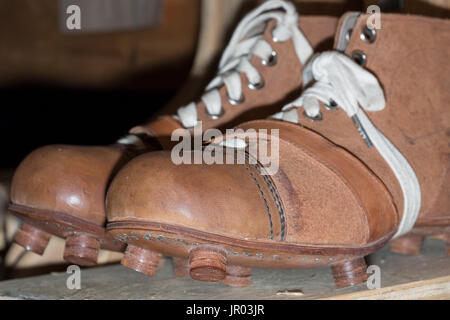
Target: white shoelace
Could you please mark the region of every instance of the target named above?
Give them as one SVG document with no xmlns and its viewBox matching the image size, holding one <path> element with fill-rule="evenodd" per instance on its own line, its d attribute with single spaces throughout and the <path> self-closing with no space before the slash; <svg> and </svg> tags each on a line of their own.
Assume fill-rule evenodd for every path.
<svg viewBox="0 0 450 320">
<path fill-rule="evenodd" d="M 273 36 L 277 41 L 284 42 L 292 38 L 298 59 L 304 65 L 313 53 L 313 49 L 298 27 L 298 15 L 294 6 L 290 3 L 280 0 L 270 0 L 262 4 L 243 18 L 234 33 L 220 60 L 218 75 L 210 82 L 201 98 L 205 105 L 207 113 L 213 118 L 219 117 L 223 113 L 222 100 L 218 90 L 221 86 L 225 85 L 230 102 L 237 104 L 242 103 L 243 93 L 240 72 L 246 75 L 248 82 L 255 87 L 261 86 L 264 82 L 258 71 L 250 62 L 251 56 L 258 56 L 264 63 L 276 58 L 276 54 L 269 43 L 262 39 L 262 31 L 256 32 L 259 26 L 263 27 L 268 20 L 274 19 L 278 22 L 272 32 Z M 177 113 L 174 117 L 181 122 L 185 128 L 194 128 L 198 123 L 197 104 L 193 102 L 188 105 L 178 109 Z"/>
<path fill-rule="evenodd" d="M 320 116 L 320 101 L 328 106 L 332 100 L 352 118 L 369 147 L 374 146 L 391 168 L 400 184 L 404 198 L 404 206 L 403 215 L 395 237 L 399 237 L 412 229 L 420 211 L 421 203 L 421 194 L 420 185 L 414 171 L 406 159 L 400 152 L 371 122 L 364 111 L 375 112 L 385 109 L 385 100 L 383 91 L 376 77 L 343 54 L 336 52 L 325 52 L 315 57 L 304 70 L 309 72 L 316 82 L 301 95 L 298 99 L 284 107 L 282 112 L 271 117 L 290 122 L 299 123 L 297 108 L 302 106 L 307 116 L 314 118 Z M 311 78 L 311 75 L 304 75 L 304 78 Z"/>
</svg>

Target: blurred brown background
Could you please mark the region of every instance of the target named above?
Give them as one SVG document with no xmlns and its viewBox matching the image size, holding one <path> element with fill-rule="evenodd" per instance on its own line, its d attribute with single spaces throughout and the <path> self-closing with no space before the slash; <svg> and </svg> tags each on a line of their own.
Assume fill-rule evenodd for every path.
<svg viewBox="0 0 450 320">
<path fill-rule="evenodd" d="M 165 109 L 173 112 L 178 105 L 187 103 L 199 92 L 209 75 L 214 72 L 217 57 L 240 17 L 262 0 L 20 0 L 0 2 L 0 96 L 2 103 L 0 129 L 3 137 L 7 137 L 5 149 L 9 151 L 0 160 L 0 167 L 14 167 L 30 150 L 47 143 L 103 144 L 112 142 L 126 132 L 128 128 L 144 121 L 168 102 L 185 83 L 189 84 L 182 94 Z M 445 17 L 449 16 L 450 0 L 295 0 L 301 14 L 322 14 L 338 16 L 348 10 L 363 11 L 371 4 L 378 4 L 383 11 L 396 11 Z M 69 16 L 65 11 L 68 3 L 81 5 L 82 29 L 78 32 L 64 30 L 64 21 Z M 191 70 L 194 79 L 190 85 L 187 80 Z"/>
</svg>

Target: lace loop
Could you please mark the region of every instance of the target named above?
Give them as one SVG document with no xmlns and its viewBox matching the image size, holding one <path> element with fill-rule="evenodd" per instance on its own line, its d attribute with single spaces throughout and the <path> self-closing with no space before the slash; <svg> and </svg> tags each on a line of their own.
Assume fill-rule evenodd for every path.
<svg viewBox="0 0 450 320">
<path fill-rule="evenodd" d="M 283 108 L 284 111 L 293 106 L 303 106 L 307 114 L 312 117 L 316 116 L 320 110 L 318 100 L 327 105 L 332 100 L 343 109 L 350 118 L 356 115 L 361 106 L 364 110 L 372 112 L 383 110 L 386 104 L 383 91 L 376 77 L 368 71 L 362 68 L 352 60 L 343 54 L 336 52 L 326 52 L 315 57 L 311 62 L 311 68 L 307 68 L 312 73 L 313 79 L 317 81 L 313 86 L 305 90 L 301 97 Z"/>
</svg>

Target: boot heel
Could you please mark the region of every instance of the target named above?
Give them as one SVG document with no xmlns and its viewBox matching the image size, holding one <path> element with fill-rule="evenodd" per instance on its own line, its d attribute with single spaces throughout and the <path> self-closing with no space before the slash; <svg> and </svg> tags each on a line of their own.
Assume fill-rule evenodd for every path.
<svg viewBox="0 0 450 320">
<path fill-rule="evenodd" d="M 251 281 L 252 269 L 247 267 L 235 266 L 227 266 L 226 271 L 226 277 L 221 282 L 226 285 L 233 287 L 246 287 L 250 285 Z"/>
<path fill-rule="evenodd" d="M 357 258 L 352 260 L 339 263 L 332 265 L 332 271 L 335 282 L 337 288 L 342 288 L 356 285 L 364 282 L 368 280 L 367 267 L 364 258 Z"/>
<path fill-rule="evenodd" d="M 159 268 L 161 260 L 161 254 L 156 252 L 131 245 L 128 245 L 123 258 L 120 263 L 126 267 L 149 276 L 154 276 Z"/>
<path fill-rule="evenodd" d="M 21 227 L 18 230 L 15 236 L 14 241 L 15 242 L 27 250 L 35 253 L 39 255 L 43 255 L 51 237 L 49 234 L 27 223 L 23 223 Z"/>
<path fill-rule="evenodd" d="M 405 255 L 416 256 L 420 254 L 421 249 L 423 240 L 423 236 L 417 235 L 405 235 L 391 242 L 390 248 L 392 252 Z"/>
<path fill-rule="evenodd" d="M 201 246 L 197 248 L 190 251 L 189 264 L 189 271 L 191 278 L 196 280 L 208 282 L 217 282 L 225 279 L 226 275 L 226 269 L 227 261 L 226 252 L 222 249 L 214 247 L 206 246 Z"/>
<path fill-rule="evenodd" d="M 188 277 L 189 275 L 189 261 L 190 260 L 181 258 L 173 257 L 174 269 L 175 277 L 180 278 Z"/>
<path fill-rule="evenodd" d="M 97 264 L 98 255 L 100 247 L 99 241 L 94 237 L 90 235 L 86 234 L 74 234 L 66 238 L 66 241 L 64 255 L 64 260 L 82 266 L 92 266 Z"/>
</svg>

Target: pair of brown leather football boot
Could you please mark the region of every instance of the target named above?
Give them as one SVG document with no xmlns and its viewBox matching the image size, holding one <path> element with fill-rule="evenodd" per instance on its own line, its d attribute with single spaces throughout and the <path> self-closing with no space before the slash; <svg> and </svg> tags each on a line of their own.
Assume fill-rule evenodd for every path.
<svg viewBox="0 0 450 320">
<path fill-rule="evenodd" d="M 449 98 L 449 57 L 450 23 L 446 20 L 414 16 L 383 14 L 376 29 L 367 25 L 371 17 L 360 13 L 348 13 L 338 20 L 326 17 L 298 17 L 293 6 L 283 1 L 266 1 L 242 20 L 223 55 L 218 74 L 199 101 L 180 108 L 176 116 L 166 116 L 131 130 L 130 135 L 107 147 L 52 146 L 39 149 L 26 158 L 17 170 L 12 183 L 10 208 L 25 221 L 15 240 L 27 249 L 42 253 L 51 234 L 66 238 L 65 260 L 84 265 L 95 264 L 99 247 L 120 250 L 127 246 L 122 264 L 151 276 L 156 272 L 161 254 L 175 257 L 178 276 L 188 272 L 192 278 L 205 281 L 218 281 L 235 286 L 249 285 L 252 267 L 283 268 L 309 268 L 331 264 L 338 288 L 364 282 L 367 277 L 364 257 L 396 238 L 391 246 L 397 251 L 409 253 L 424 235 L 449 235 L 449 110 L 444 105 Z M 226 129 L 248 120 L 265 118 L 271 115 L 271 119 L 241 123 L 236 131 L 204 137 L 209 143 L 192 151 L 181 150 L 183 160 L 207 152 L 219 161 L 229 155 L 242 160 L 225 165 L 220 162 L 191 164 L 173 161 L 181 152 L 168 151 L 178 144 L 172 136 L 173 131 L 181 139 L 216 128 Z M 270 150 L 270 162 L 263 161 L 253 147 L 255 143 Z M 328 41 L 333 34 L 335 38 L 334 50 L 312 55 Z"/>
<path fill-rule="evenodd" d="M 199 99 L 198 105 L 188 111 L 188 115 L 179 117 L 170 115 L 165 116 L 130 130 L 130 135 L 110 146 L 92 147 L 57 145 L 43 147 L 30 154 L 17 168 L 12 182 L 10 210 L 17 213 L 25 222 L 16 236 L 16 242 L 35 253 L 43 254 L 51 234 L 67 239 L 64 256 L 66 260 L 83 265 L 95 265 L 98 249 L 123 250 L 125 246 L 105 233 L 104 228 L 106 222 L 105 201 L 107 187 L 117 171 L 132 158 L 141 153 L 168 148 L 173 144 L 170 139 L 173 130 L 192 126 L 189 113 L 202 122 L 204 132 L 210 128 L 228 129 L 246 120 L 264 118 L 278 111 L 280 103 L 289 101 L 301 92 L 303 65 L 315 49 L 331 48 L 338 19 L 331 17 L 303 17 L 296 22 L 297 14 L 291 6 L 290 13 L 272 10 L 271 17 L 259 22 L 260 14 L 249 15 L 240 24 L 222 58 L 218 79 L 230 84 L 211 92 L 219 97 Z M 271 36 L 275 25 L 285 23 L 290 28 L 296 28 L 300 34 L 301 47 L 296 50 L 294 40 L 278 42 Z M 225 78 L 226 71 L 237 69 L 234 65 L 244 54 L 249 58 L 242 62 L 248 72 L 236 72 Z M 271 1 L 257 11 L 279 7 L 279 1 Z M 180 108 L 179 114 L 186 113 L 186 108 Z M 295 20 L 287 22 L 288 17 Z M 255 45 L 265 47 L 257 49 Z M 239 101 L 241 95 L 245 101 Z M 186 128 L 186 133 L 193 131 Z M 299 60 L 301 54 L 304 61 Z"/>
</svg>

